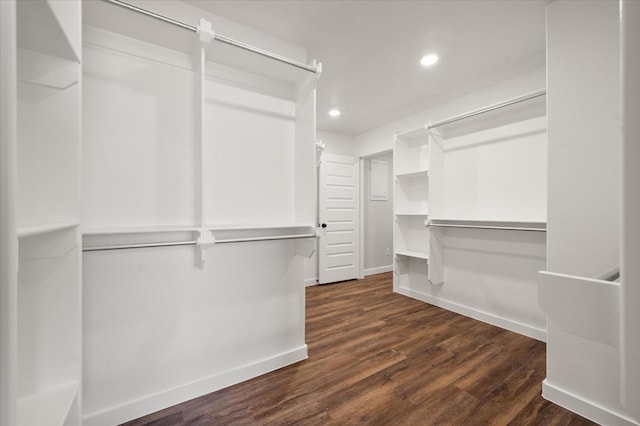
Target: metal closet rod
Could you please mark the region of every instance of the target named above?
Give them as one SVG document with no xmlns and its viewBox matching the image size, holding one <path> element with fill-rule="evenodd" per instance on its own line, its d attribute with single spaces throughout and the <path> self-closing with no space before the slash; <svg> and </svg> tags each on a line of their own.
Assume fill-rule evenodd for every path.
<svg viewBox="0 0 640 426">
<path fill-rule="evenodd" d="M 479 225 L 473 225 L 451 224 L 428 224 L 427 227 L 450 228 L 459 228 L 478 229 L 501 230 L 527 231 L 547 232 L 546 228 L 520 227 L 501 226 Z"/>
<path fill-rule="evenodd" d="M 285 63 L 312 73 L 318 73 L 318 67 L 313 67 L 308 65 L 268 51 L 230 38 L 216 33 L 214 40 L 240 48 L 260 55 L 280 62 Z M 168 23 L 173 25 L 193 32 L 197 32 L 197 27 L 148 10 L 119 0 L 102 0 L 107 2 Z"/>
<path fill-rule="evenodd" d="M 456 116 L 429 124 L 427 128 L 432 129 L 457 122 L 465 119 L 493 111 L 502 108 L 546 95 L 546 89 L 542 89 L 518 97 L 485 107 L 478 109 Z"/>
<path fill-rule="evenodd" d="M 132 244 L 105 246 L 84 247 L 82 252 L 117 250 L 129 249 L 148 248 L 175 246 L 186 246 L 197 245 L 197 241 L 194 240 L 190 241 L 182 241 L 158 243 Z M 214 245 L 220 244 L 244 242 L 263 241 L 270 241 L 279 240 L 296 239 L 315 238 L 316 234 L 298 234 L 294 235 L 282 235 L 278 236 L 256 237 L 238 238 L 230 239 L 216 240 Z"/>
</svg>

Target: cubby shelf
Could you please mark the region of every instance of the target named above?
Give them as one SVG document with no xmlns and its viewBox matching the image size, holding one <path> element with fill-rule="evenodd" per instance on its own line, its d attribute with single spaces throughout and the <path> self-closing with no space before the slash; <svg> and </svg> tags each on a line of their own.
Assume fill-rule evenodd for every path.
<svg viewBox="0 0 640 426">
<path fill-rule="evenodd" d="M 427 177 L 429 172 L 429 171 L 425 169 L 426 170 L 419 170 L 404 172 L 397 173 L 395 174 L 396 178 L 404 178 L 423 177 Z"/>
<path fill-rule="evenodd" d="M 395 291 L 405 290 L 420 285 L 416 276 L 426 276 L 429 265 L 429 231 L 425 225 L 428 218 L 430 205 L 429 198 L 430 150 L 428 130 L 426 124 L 417 128 L 403 132 L 396 133 L 394 144 L 394 172 L 395 176 L 394 189 L 394 269 L 396 273 L 394 277 L 394 287 Z"/>
<path fill-rule="evenodd" d="M 18 2 L 18 20 L 27 25 L 18 25 L 18 46 L 23 48 L 79 63 L 81 46 L 80 39 L 80 21 L 76 15 L 76 7 L 75 2 L 48 0 L 40 1 L 24 1 Z"/>
<path fill-rule="evenodd" d="M 66 0 L 16 1 L 15 14 L 7 17 L 15 21 L 16 38 L 7 57 L 16 71 L 8 84 L 15 85 L 15 97 L 9 101 L 16 112 L 9 124 L 15 127 L 17 136 L 12 142 L 16 155 L 10 183 L 16 197 L 9 198 L 7 210 L 15 216 L 14 229 L 18 240 L 8 255 L 16 269 L 16 298 L 12 301 L 14 341 L 2 341 L 1 352 L 14 358 L 15 375 L 4 388 L 10 398 L 1 398 L 0 409 L 5 410 L 5 403 L 15 414 L 17 425 L 79 425 L 81 414 L 82 372 L 82 265 L 80 239 L 81 114 L 81 2 Z M 2 38 L 8 35 L 2 27 Z"/>
<path fill-rule="evenodd" d="M 424 211 L 418 211 L 414 212 L 408 211 L 398 211 L 394 213 L 397 216 L 423 216 L 427 217 L 429 214 L 428 212 Z"/>
<path fill-rule="evenodd" d="M 24 396 L 18 398 L 17 408 L 18 426 L 31 426 L 35 425 L 42 426 L 55 426 L 67 424 L 67 418 L 74 414 L 70 412 L 78 397 L 79 389 L 79 383 L 73 382 L 53 389 Z"/>
<path fill-rule="evenodd" d="M 409 257 L 422 259 L 427 260 L 429 259 L 428 253 L 406 250 L 396 250 L 396 254 L 399 255 Z"/>
</svg>

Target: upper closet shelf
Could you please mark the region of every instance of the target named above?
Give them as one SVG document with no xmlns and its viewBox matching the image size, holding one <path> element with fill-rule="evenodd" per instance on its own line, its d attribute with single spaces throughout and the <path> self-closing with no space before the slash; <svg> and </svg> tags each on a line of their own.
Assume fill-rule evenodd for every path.
<svg viewBox="0 0 640 426">
<path fill-rule="evenodd" d="M 322 68 L 320 64 L 308 64 L 217 33 L 215 23 L 208 33 L 203 26 L 202 31 L 197 21 L 203 17 L 195 8 L 191 19 L 178 20 L 169 16 L 172 5 L 162 2 L 154 2 L 152 11 L 118 0 L 83 2 L 83 15 L 85 24 L 90 25 L 173 50 L 189 54 L 193 52 L 194 40 L 203 36 L 210 39 L 207 49 L 207 57 L 220 64 L 239 70 L 256 73 L 276 81 L 297 84 L 310 73 L 320 75 Z M 301 57 L 305 55 L 300 48 Z"/>
<path fill-rule="evenodd" d="M 429 131 L 433 134 L 443 134 L 447 137 L 473 132 L 531 118 L 542 116 L 546 114 L 546 89 L 541 89 L 532 92 L 454 116 L 433 122 L 428 124 Z"/>
<path fill-rule="evenodd" d="M 53 223 L 48 223 L 18 227 L 17 234 L 19 238 L 29 237 L 38 235 L 42 235 L 59 231 L 75 228 L 79 226 L 79 222 L 51 222 Z"/>
<path fill-rule="evenodd" d="M 426 124 L 425 124 L 416 128 L 400 132 L 396 132 L 395 136 L 397 139 L 408 140 L 416 139 L 421 138 L 427 136 L 427 132 L 428 128 Z"/>
<path fill-rule="evenodd" d="M 18 30 L 17 35 L 18 47 L 69 60 L 79 63 L 81 58 L 79 36 L 81 30 L 80 17 L 73 13 L 67 13 L 74 10 L 75 5 L 71 2 L 61 1 L 40 0 L 36 1 L 17 1 Z"/>
</svg>

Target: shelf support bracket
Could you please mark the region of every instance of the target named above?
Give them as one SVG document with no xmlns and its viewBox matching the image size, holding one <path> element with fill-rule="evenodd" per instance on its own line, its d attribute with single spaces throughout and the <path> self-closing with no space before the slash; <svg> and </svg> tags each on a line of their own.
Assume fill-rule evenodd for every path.
<svg viewBox="0 0 640 426">
<path fill-rule="evenodd" d="M 212 27 L 212 23 L 201 17 L 199 25 L 196 28 L 196 32 L 198 36 L 199 40 L 201 44 L 210 44 L 215 38 L 215 32 Z"/>
<path fill-rule="evenodd" d="M 204 268 L 205 262 L 205 250 L 206 250 L 214 246 L 216 242 L 213 233 L 209 230 L 202 229 L 198 231 L 198 237 L 196 241 L 196 267 L 201 270 L 205 269 Z"/>
</svg>

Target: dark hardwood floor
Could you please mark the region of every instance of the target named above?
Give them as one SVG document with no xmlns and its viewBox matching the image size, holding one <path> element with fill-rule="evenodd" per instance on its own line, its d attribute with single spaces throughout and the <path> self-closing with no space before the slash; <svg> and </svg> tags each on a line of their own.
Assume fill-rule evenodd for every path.
<svg viewBox="0 0 640 426">
<path fill-rule="evenodd" d="M 222 424 L 395 425 L 585 425 L 593 423 L 541 398 L 541 383 L 545 376 L 545 344 L 529 338 L 393 293 L 391 272 L 368 277 L 363 280 L 307 288 L 306 339 L 309 349 L 309 359 L 248 381 L 164 410 L 128 423 L 132 425 L 215 425 Z"/>
</svg>

